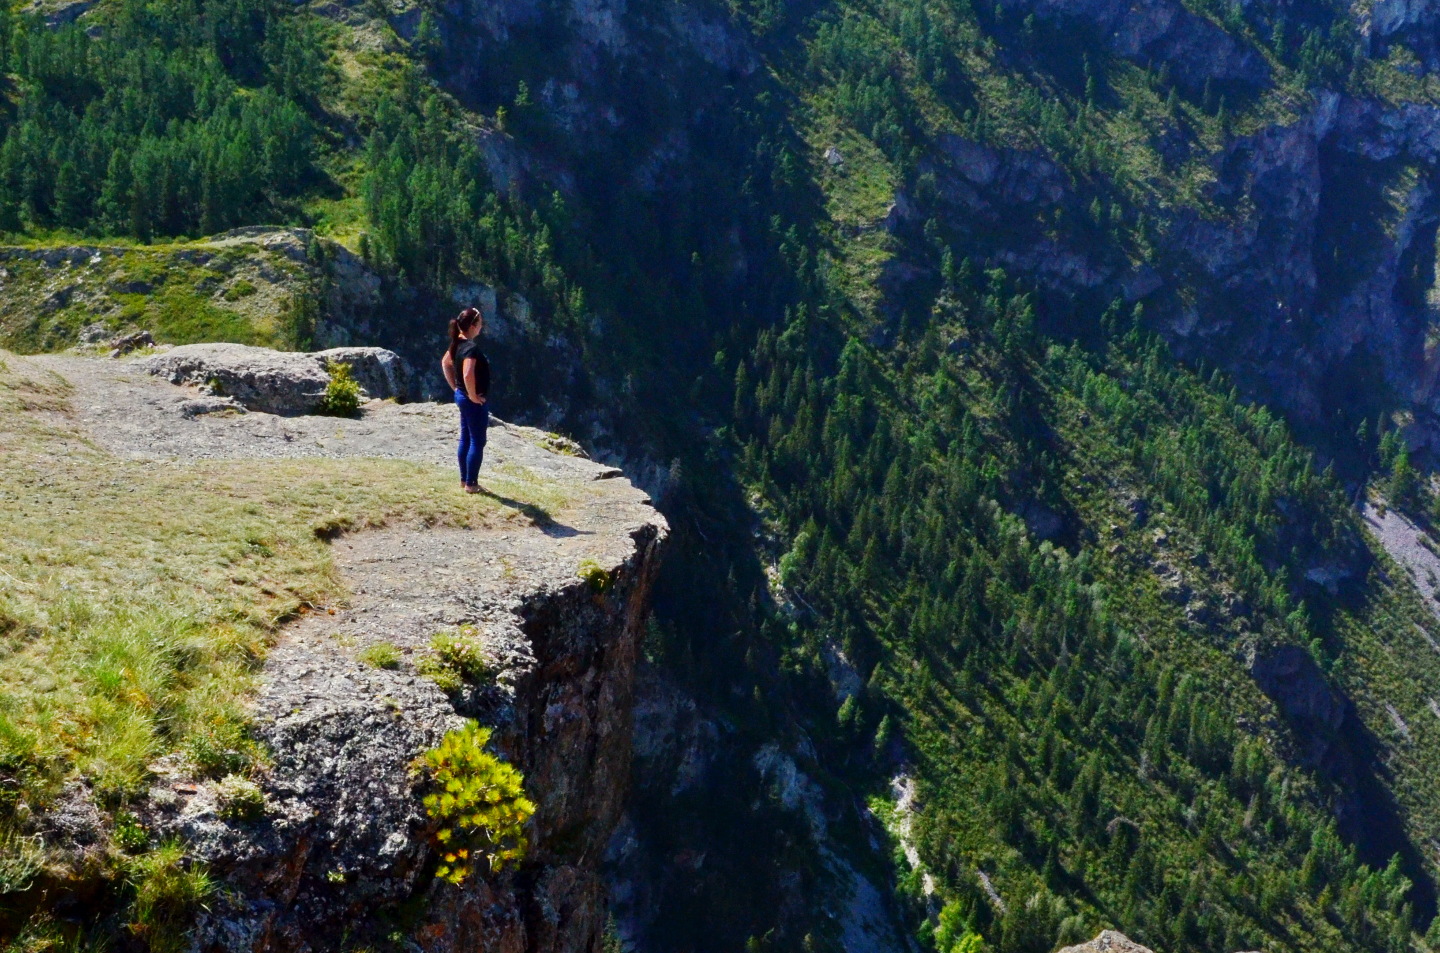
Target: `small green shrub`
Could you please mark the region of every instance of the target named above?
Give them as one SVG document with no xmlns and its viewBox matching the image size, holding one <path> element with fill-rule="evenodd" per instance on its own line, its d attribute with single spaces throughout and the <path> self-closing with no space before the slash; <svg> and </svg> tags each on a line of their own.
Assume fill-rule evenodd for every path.
<svg viewBox="0 0 1440 953">
<path fill-rule="evenodd" d="M 461 626 L 458 634 L 439 633 L 432 640 L 432 648 L 439 659 L 469 681 L 476 682 L 484 680 L 490 673 L 489 664 L 484 655 L 476 627 L 472 625 Z"/>
<path fill-rule="evenodd" d="M 417 666 L 417 672 L 424 677 L 429 679 L 447 694 L 453 694 L 459 691 L 464 685 L 464 681 L 457 673 L 441 664 L 435 657 L 431 656 L 421 659 Z"/>
<path fill-rule="evenodd" d="M 428 815 L 441 823 L 433 838 L 442 859 L 435 876 L 457 885 L 470 875 L 477 858 L 485 858 L 492 873 L 521 860 L 529 844 L 523 827 L 535 811 L 535 805 L 524 796 L 522 775 L 517 769 L 485 750 L 493 732 L 469 720 L 464 728 L 448 732 L 437 747 L 422 754 L 416 765 L 429 774 L 435 789 L 422 798 Z"/>
<path fill-rule="evenodd" d="M 401 654 L 398 648 L 391 643 L 385 642 L 370 646 L 358 653 L 358 658 L 362 663 L 374 668 L 390 670 L 398 667 L 401 660 Z"/>
<path fill-rule="evenodd" d="M 193 911 L 213 893 L 214 885 L 203 865 L 187 863 L 181 843 L 172 839 L 151 852 L 132 859 L 127 870 L 127 880 L 135 892 L 129 913 L 129 930 L 142 939 L 153 953 L 175 953 L 184 948 L 187 928 L 193 919 Z"/>
<path fill-rule="evenodd" d="M 137 852 L 149 846 L 149 834 L 135 814 L 123 810 L 116 813 L 113 828 L 113 839 L 117 847 L 127 852 Z"/>
<path fill-rule="evenodd" d="M 239 279 L 232 284 L 224 293 L 224 298 L 228 301 L 236 301 L 253 295 L 257 293 L 257 289 L 255 285 L 249 281 L 244 279 Z"/>
<path fill-rule="evenodd" d="M 222 720 L 199 727 L 188 740 L 186 753 L 190 760 L 204 775 L 215 776 L 237 773 L 255 762 L 258 754 L 254 741 L 247 736 L 243 725 L 234 721 Z"/>
<path fill-rule="evenodd" d="M 217 790 L 218 813 L 223 818 L 233 820 L 251 820 L 263 815 L 265 804 L 264 796 L 259 784 L 242 776 L 233 774 L 227 776 L 220 781 Z"/>
<path fill-rule="evenodd" d="M 615 582 L 612 575 L 592 559 L 587 559 L 581 562 L 577 573 L 580 578 L 585 581 L 596 595 L 601 595 L 609 591 Z"/>
<path fill-rule="evenodd" d="M 478 684 L 490 678 L 491 670 L 475 627 L 469 625 L 461 627 L 458 633 L 438 633 L 431 640 L 431 653 L 420 660 L 417 669 L 421 675 L 429 678 L 447 693 L 458 691 L 465 683 Z"/>
<path fill-rule="evenodd" d="M 340 362 L 333 362 L 326 367 L 331 376 L 319 409 L 322 414 L 333 416 L 352 416 L 358 411 L 361 397 L 361 389 L 359 383 L 354 378 L 350 365 Z"/>
</svg>

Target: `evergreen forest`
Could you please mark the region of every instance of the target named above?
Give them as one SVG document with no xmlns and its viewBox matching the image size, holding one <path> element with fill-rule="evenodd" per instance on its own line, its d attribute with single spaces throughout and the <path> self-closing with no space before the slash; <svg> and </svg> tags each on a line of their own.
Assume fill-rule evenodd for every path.
<svg viewBox="0 0 1440 953">
<path fill-rule="evenodd" d="M 487 302 L 498 414 L 561 432 L 647 489 L 673 527 L 643 645 L 643 678 L 708 726 L 693 754 L 647 748 L 637 756 L 627 803 L 637 850 L 608 864 L 612 884 L 646 883 L 644 905 L 614 904 L 608 948 L 641 951 L 1047 953 L 1113 928 L 1160 953 L 1417 953 L 1440 948 L 1440 632 L 1435 581 L 1407 572 L 1366 524 L 1370 513 L 1402 513 L 1425 548 L 1440 554 L 1433 360 L 1440 183 L 1440 18 L 1404 4 L 1282 0 L 573 0 L 38 0 L 0 7 L 0 348 L 22 354 L 64 349 L 97 320 L 114 334 L 142 326 L 162 344 L 222 339 L 308 350 L 324 335 L 393 348 L 428 369 L 459 306 Z M 169 950 L 157 933 L 117 928 L 157 881 L 104 858 L 54 876 L 58 900 L 23 891 L 25 812 L 43 812 L 86 773 L 15 681 L 0 686 L 0 951 Z M 277 319 L 234 283 L 214 302 L 194 257 L 254 228 L 300 230 L 306 269 Z M 130 272 L 104 312 L 35 257 L 75 247 L 109 250 Z M 16 592 L 0 594 L 0 668 L 21 656 L 27 635 Z M 894 936 L 857 945 L 845 914 L 867 890 Z M 782 790 L 763 753 L 781 751 L 809 794 L 803 811 Z M 107 788 L 104 815 L 117 832 L 143 783 Z M 363 308 L 343 296 L 362 274 L 376 289 Z M 398 932 L 372 948 L 414 949 Z"/>
</svg>

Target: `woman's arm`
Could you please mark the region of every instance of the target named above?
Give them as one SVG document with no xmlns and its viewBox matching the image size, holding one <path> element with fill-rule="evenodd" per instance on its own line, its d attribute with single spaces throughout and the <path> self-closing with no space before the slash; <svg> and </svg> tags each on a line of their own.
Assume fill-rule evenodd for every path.
<svg viewBox="0 0 1440 953">
<path fill-rule="evenodd" d="M 453 357 L 449 351 L 447 350 L 442 359 L 441 363 L 443 373 L 451 390 L 458 389 L 459 385 L 456 380 Z"/>
<path fill-rule="evenodd" d="M 463 378 L 466 392 L 471 402 L 483 405 L 486 401 L 486 396 L 478 394 L 476 375 L 476 361 L 472 358 L 466 358 L 463 363 Z"/>
</svg>

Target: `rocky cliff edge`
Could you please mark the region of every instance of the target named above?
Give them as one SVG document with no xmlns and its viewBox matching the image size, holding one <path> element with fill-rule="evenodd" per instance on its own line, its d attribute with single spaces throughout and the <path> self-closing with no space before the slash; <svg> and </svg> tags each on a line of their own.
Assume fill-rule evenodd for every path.
<svg viewBox="0 0 1440 953">
<path fill-rule="evenodd" d="M 542 509 L 498 499 L 518 512 L 491 528 L 472 530 L 396 527 L 353 533 L 335 527 L 334 563 L 350 595 L 340 604 L 315 608 L 284 628 L 265 664 L 262 688 L 253 702 L 253 730 L 271 754 L 260 810 L 236 818 L 217 782 L 189 775 L 182 761 L 158 765 L 144 820 L 157 833 L 177 835 L 223 885 L 193 931 L 191 949 L 211 951 L 333 950 L 374 941 L 428 951 L 592 951 L 602 944 L 604 905 L 597 865 L 621 810 L 630 761 L 632 674 L 666 522 L 620 472 L 585 459 L 560 438 L 497 421 L 491 426 L 484 470 L 541 482 L 555 504 Z M 145 362 L 54 357 L 41 359 L 75 384 L 74 412 L 106 450 L 129 457 L 233 459 L 238 467 L 259 457 L 382 456 L 453 467 L 454 407 L 370 400 L 355 418 L 280 416 L 221 405 L 204 413 L 205 395 L 148 371 Z M 434 823 L 425 814 L 414 760 L 467 718 L 495 727 L 496 750 L 524 773 L 526 794 L 538 806 L 530 825 L 530 851 L 517 868 L 455 886 L 435 879 Z M 481 644 L 487 674 L 446 688 L 422 674 L 436 633 L 462 633 Z"/>
</svg>

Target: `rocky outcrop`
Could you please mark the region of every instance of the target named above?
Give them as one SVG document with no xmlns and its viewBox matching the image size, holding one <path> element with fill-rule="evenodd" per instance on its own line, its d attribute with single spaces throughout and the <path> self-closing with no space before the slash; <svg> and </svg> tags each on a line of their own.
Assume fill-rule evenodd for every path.
<svg viewBox="0 0 1440 953">
<path fill-rule="evenodd" d="M 226 896 L 203 917 L 196 938 L 200 950 L 291 951 L 322 949 L 337 935 L 382 937 L 411 909 L 408 932 L 425 951 L 597 951 L 606 917 L 598 864 L 623 804 L 628 767 L 633 669 L 663 527 L 631 490 L 634 524 L 610 523 L 604 540 L 570 545 L 576 537 L 473 532 L 386 532 L 339 541 L 336 557 L 356 596 L 337 616 L 311 616 L 287 632 L 267 663 L 265 685 L 256 704 L 256 734 L 275 755 L 264 789 L 268 808 L 260 821 L 238 822 L 220 817 L 211 785 L 186 798 L 184 778 L 164 778 L 151 801 L 172 803 L 156 822 L 181 834 L 227 885 Z M 425 782 L 412 767 L 417 756 L 461 724 L 464 716 L 497 727 L 498 750 L 524 772 L 527 795 L 537 804 L 528 856 L 518 869 L 453 886 L 434 878 L 436 826 L 419 805 Z M 415 671 L 434 633 L 474 624 L 494 669 L 493 681 L 448 695 Z M 610 582 L 602 595 L 575 571 L 585 552 L 604 558 Z M 394 669 L 371 668 L 358 659 L 380 643 L 397 647 L 404 660 Z M 599 534 L 596 523 L 574 531 Z"/>
<path fill-rule="evenodd" d="M 1433 0 L 1376 0 L 1369 4 L 1357 4 L 1355 8 L 1360 33 L 1368 42 L 1370 55 L 1383 59 L 1392 44 L 1402 42 L 1420 57 L 1428 69 L 1433 70 L 1440 64 L 1440 47 L 1433 24 L 1440 8 Z"/>
<path fill-rule="evenodd" d="M 1110 930 L 1104 930 L 1094 939 L 1086 943 L 1063 948 L 1057 953 L 1154 953 L 1150 949 L 1130 940 L 1123 934 Z"/>
<path fill-rule="evenodd" d="M 194 333 L 191 329 L 173 326 L 175 298 L 206 309 L 234 339 L 268 340 L 276 337 L 313 340 L 315 347 L 337 347 L 362 342 L 400 346 L 405 329 L 381 317 L 381 278 L 358 256 L 341 245 L 301 228 L 250 227 L 227 232 L 204 241 L 172 245 L 124 246 L 110 245 L 0 246 L 0 346 L 24 352 L 40 352 L 70 347 L 84 331 L 93 342 L 126 330 L 148 330 L 161 342 Z M 300 317 L 292 309 L 308 302 L 319 304 Z M 159 303 L 171 300 L 171 312 Z"/>
<path fill-rule="evenodd" d="M 1301 757 L 1310 767 L 1324 767 L 1346 715 L 1346 704 L 1331 688 L 1310 654 L 1304 647 L 1283 644 L 1265 650 L 1253 650 L 1249 660 L 1249 671 L 1260 687 L 1277 705 L 1295 730 L 1295 736 L 1308 746 Z"/>
<path fill-rule="evenodd" d="M 329 364 L 348 363 L 367 398 L 408 400 L 415 396 L 415 374 L 397 354 L 381 348 L 365 347 L 337 348 L 315 353 L 285 352 L 236 344 L 210 343 L 180 346 L 145 360 L 146 370 L 173 383 L 200 386 L 213 395 L 231 397 L 247 409 L 280 415 L 300 415 L 314 413 L 320 406 L 330 380 Z"/>
<path fill-rule="evenodd" d="M 1229 139 L 1203 159 L 1211 179 L 1202 201 L 1158 212 L 1165 225 L 1152 230 L 1153 254 L 1147 262 L 1114 256 L 1084 230 L 1042 229 L 1034 224 L 1057 205 L 1080 214 L 1089 200 L 1087 187 L 1040 149 L 999 148 L 960 134 L 941 134 L 920 170 L 935 187 L 904 199 L 913 212 L 893 226 L 913 229 L 932 216 L 972 233 L 986 260 L 1048 288 L 1055 309 L 1072 309 L 1078 300 L 1102 304 L 1116 298 L 1145 304 L 1145 312 L 1182 356 L 1221 364 L 1246 392 L 1281 407 L 1291 418 L 1309 425 L 1334 426 L 1337 414 L 1352 414 L 1354 421 L 1397 406 L 1415 411 L 1411 445 L 1440 453 L 1440 357 L 1430 344 L 1437 227 L 1440 223 L 1440 109 L 1423 102 L 1386 102 L 1367 96 L 1317 90 L 1290 106 L 1291 117 Z M 1157 145 L 1168 165 L 1195 162 L 1199 145 L 1158 138 Z M 1092 13 L 1110 10 L 1104 3 L 1079 5 Z M 1042 14 L 1051 8 L 1042 2 L 1022 4 Z M 1138 16 L 1152 5 L 1140 4 L 1124 16 Z M 898 277 L 909 264 L 897 261 L 890 270 Z"/>
<path fill-rule="evenodd" d="M 1260 51 L 1237 40 L 1218 25 L 1190 11 L 1177 0 L 1080 0 L 1002 0 L 1001 7 L 1016 11 L 1018 16 L 1032 14 L 1063 26 L 1078 25 L 1094 34 L 1113 54 L 1141 63 L 1167 64 L 1173 78 L 1190 93 L 1200 92 L 1209 80 L 1255 86 L 1268 82 L 1270 71 Z"/>
<path fill-rule="evenodd" d="M 47 25 L 54 28 L 72 24 L 86 14 L 97 5 L 98 0 L 33 0 L 23 8 L 25 13 L 42 17 Z"/>
<path fill-rule="evenodd" d="M 413 400 L 420 398 L 420 389 L 416 373 L 409 363 L 392 351 L 376 347 L 338 347 L 316 352 L 313 356 L 327 366 L 334 363 L 346 364 L 366 395 L 373 399 Z"/>
<path fill-rule="evenodd" d="M 232 953 L 296 953 L 380 944 L 399 930 L 414 949 L 437 953 L 485 950 L 533 953 L 599 953 L 606 918 L 599 862 L 620 816 L 630 774 L 635 659 L 667 526 L 646 497 L 614 469 L 549 447 L 563 445 L 539 431 L 492 421 L 482 478 L 484 518 L 470 529 L 396 526 L 334 538 L 335 567 L 350 594 L 343 603 L 305 614 L 283 629 L 268 657 L 253 709 L 253 731 L 271 757 L 258 781 L 263 804 L 244 815 L 231 810 L 224 783 L 199 775 L 179 757 L 161 762 L 140 814 L 157 836 L 179 838 L 220 886 L 193 930 L 192 950 Z M 75 383 L 74 416 L 106 450 L 142 458 L 388 456 L 451 468 L 456 425 L 452 406 L 370 403 L 356 419 L 271 416 L 265 413 L 188 415 L 193 391 L 145 373 L 139 362 L 109 362 L 66 356 L 40 359 Z M 494 749 L 521 770 L 536 811 L 527 831 L 532 845 L 520 865 L 497 875 L 478 873 L 458 887 L 436 879 L 435 829 L 420 800 L 427 783 L 414 761 L 469 717 L 495 729 Z M 444 686 L 426 675 L 436 633 L 461 634 L 476 646 L 487 673 Z M 517 482 L 546 501 L 544 509 L 511 499 Z"/>
</svg>

